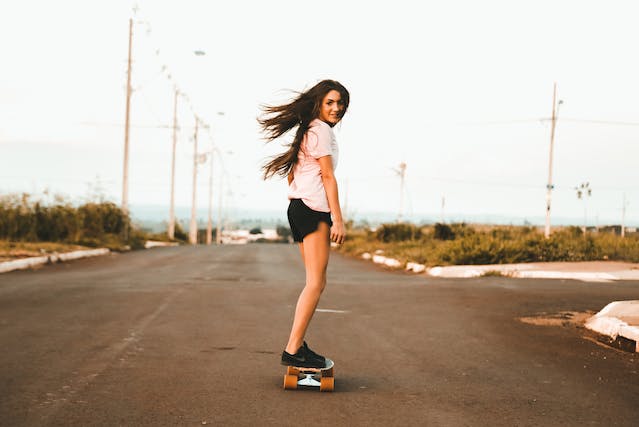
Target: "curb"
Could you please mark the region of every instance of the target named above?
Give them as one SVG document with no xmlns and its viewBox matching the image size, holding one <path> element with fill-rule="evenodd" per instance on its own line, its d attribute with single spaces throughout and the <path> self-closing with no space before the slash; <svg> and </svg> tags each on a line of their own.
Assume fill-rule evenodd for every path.
<svg viewBox="0 0 639 427">
<path fill-rule="evenodd" d="M 619 280 L 639 280 L 639 271 L 596 271 L 564 271 L 544 268 L 533 264 L 501 264 L 497 265 L 457 266 L 433 267 L 427 270 L 427 274 L 433 277 L 454 278 L 468 278 L 479 277 L 493 273 L 507 277 L 520 278 L 549 279 L 568 279 L 585 281 L 590 282 L 609 282 Z"/>
<path fill-rule="evenodd" d="M 593 316 L 585 323 L 585 327 L 598 333 L 609 336 L 620 347 L 630 351 L 639 352 L 639 300 L 630 300 L 628 301 L 614 301 L 605 306 L 600 312 Z"/>
<path fill-rule="evenodd" d="M 489 273 L 496 272 L 504 276 L 516 278 L 558 279 L 570 279 L 586 281 L 607 282 L 622 279 L 615 275 L 603 272 L 576 272 L 545 270 L 521 270 L 516 267 L 497 265 L 492 265 L 488 266 L 461 266 L 439 267 L 433 267 L 427 270 L 427 274 L 434 277 L 457 278 L 469 278 L 480 277 Z"/>
<path fill-rule="evenodd" d="M 548 269 L 548 265 L 543 267 L 537 263 L 533 263 L 478 265 L 435 266 L 428 269 L 426 265 L 408 261 L 405 266 L 405 270 L 420 274 L 424 273 L 430 277 L 453 278 L 475 278 L 490 275 L 499 275 L 514 278 L 547 279 L 562 279 L 579 280 L 589 282 L 610 282 L 618 280 L 639 280 L 639 269 L 618 268 L 613 271 L 572 271 L 564 269 Z M 372 254 L 367 252 L 361 255 L 362 259 L 392 268 L 401 268 L 402 264 L 399 260 L 384 256 L 382 250 L 377 250 Z"/>
<path fill-rule="evenodd" d="M 175 242 L 171 242 L 157 241 L 147 240 L 145 243 L 144 248 L 147 249 L 157 247 L 175 247 L 179 246 L 179 243 Z"/>
<path fill-rule="evenodd" d="M 88 257 L 99 256 L 108 254 L 111 250 L 104 248 L 99 249 L 76 251 L 59 254 L 54 254 L 37 257 L 32 257 L 0 263 L 0 273 L 10 272 L 11 271 L 31 268 L 35 266 L 51 263 L 67 261 Z"/>
</svg>

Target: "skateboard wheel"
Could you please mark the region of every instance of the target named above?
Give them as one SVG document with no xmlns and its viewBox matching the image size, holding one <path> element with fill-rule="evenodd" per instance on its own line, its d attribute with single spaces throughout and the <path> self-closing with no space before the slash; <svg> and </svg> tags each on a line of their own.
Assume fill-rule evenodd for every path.
<svg viewBox="0 0 639 427">
<path fill-rule="evenodd" d="M 320 380 L 320 391 L 324 392 L 333 391 L 334 389 L 334 378 L 332 377 L 322 377 Z"/>
<path fill-rule="evenodd" d="M 287 368 L 287 374 L 285 375 L 291 375 L 298 376 L 300 371 L 298 371 L 300 370 L 293 367 L 289 366 Z"/>
<path fill-rule="evenodd" d="M 284 389 L 297 389 L 298 377 L 297 375 L 290 375 L 288 374 L 284 376 Z"/>
<path fill-rule="evenodd" d="M 322 376 L 325 377 L 334 377 L 334 368 L 329 368 L 329 369 L 322 371 Z"/>
</svg>

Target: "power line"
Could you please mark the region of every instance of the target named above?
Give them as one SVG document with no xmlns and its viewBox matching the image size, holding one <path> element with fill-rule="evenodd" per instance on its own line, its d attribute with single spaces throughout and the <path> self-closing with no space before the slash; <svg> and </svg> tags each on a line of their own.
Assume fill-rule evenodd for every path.
<svg viewBox="0 0 639 427">
<path fill-rule="evenodd" d="M 459 125 L 468 126 L 495 125 L 504 125 L 528 123 L 543 123 L 552 121 L 552 117 L 541 117 L 539 118 L 518 119 L 506 120 L 483 121 L 469 122 L 458 122 L 453 124 Z M 589 119 L 569 118 L 562 118 L 561 122 L 583 123 L 604 125 L 621 126 L 639 126 L 639 122 L 632 122 L 608 120 Z"/>
<path fill-rule="evenodd" d="M 562 118 L 562 123 L 565 122 L 586 123 L 593 124 L 607 125 L 622 126 L 639 126 L 639 122 L 633 122 L 611 121 L 604 120 L 586 119 L 580 119 Z M 545 121 L 550 119 L 544 119 Z"/>
<path fill-rule="evenodd" d="M 470 179 L 451 178 L 447 177 L 425 176 L 419 176 L 411 175 L 406 177 L 413 182 L 417 180 L 428 181 L 436 181 L 467 185 L 494 187 L 510 187 L 520 189 L 532 189 L 537 190 L 546 188 L 544 184 L 520 183 L 514 182 L 506 177 L 497 181 L 493 181 Z M 349 177 L 349 182 L 369 182 L 373 180 L 385 180 L 389 183 L 393 182 L 396 177 L 390 176 L 372 176 L 368 177 Z M 639 187 L 625 187 L 597 186 L 597 191 L 639 191 Z M 567 185 L 554 185 L 554 190 L 564 191 L 573 190 L 573 186 Z"/>
<path fill-rule="evenodd" d="M 101 127 L 99 126 L 110 127 L 123 127 L 124 125 L 123 123 L 103 122 L 89 122 L 86 121 L 77 123 L 80 125 Z M 132 125 L 131 123 L 130 128 L 137 128 L 160 129 L 171 129 L 174 127 L 171 125 L 162 125 L 164 124 L 151 125 L 144 124 L 138 125 Z"/>
</svg>

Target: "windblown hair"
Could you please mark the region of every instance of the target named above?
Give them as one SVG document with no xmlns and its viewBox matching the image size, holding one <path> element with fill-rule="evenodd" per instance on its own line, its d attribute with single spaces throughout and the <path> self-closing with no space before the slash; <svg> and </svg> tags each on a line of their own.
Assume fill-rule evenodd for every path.
<svg viewBox="0 0 639 427">
<path fill-rule="evenodd" d="M 266 142 L 270 142 L 280 137 L 298 125 L 295 136 L 287 151 L 273 158 L 263 165 L 264 179 L 278 175 L 285 177 L 291 172 L 298 160 L 298 156 L 305 133 L 308 131 L 311 121 L 319 117 L 320 110 L 324 97 L 332 90 L 339 91 L 344 107 L 340 114 L 340 119 L 344 116 L 349 104 L 349 93 L 345 87 L 335 80 L 323 80 L 305 92 L 299 93 L 293 101 L 285 105 L 273 106 L 262 106 L 263 116 L 257 119 L 265 135 Z"/>
</svg>

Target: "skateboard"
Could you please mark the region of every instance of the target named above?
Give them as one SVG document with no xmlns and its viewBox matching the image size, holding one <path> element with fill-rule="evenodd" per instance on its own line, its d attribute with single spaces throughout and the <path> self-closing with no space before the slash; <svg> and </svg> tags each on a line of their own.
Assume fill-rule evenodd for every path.
<svg viewBox="0 0 639 427">
<path fill-rule="evenodd" d="M 334 363 L 331 359 L 326 359 L 326 368 L 309 368 L 288 366 L 286 374 L 284 377 L 284 389 L 289 390 L 296 389 L 301 386 L 306 387 L 318 387 L 323 392 L 334 391 Z"/>
</svg>

